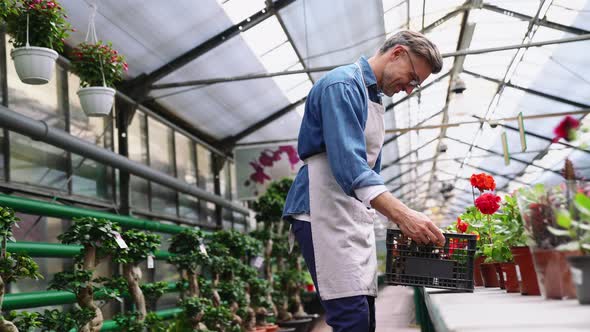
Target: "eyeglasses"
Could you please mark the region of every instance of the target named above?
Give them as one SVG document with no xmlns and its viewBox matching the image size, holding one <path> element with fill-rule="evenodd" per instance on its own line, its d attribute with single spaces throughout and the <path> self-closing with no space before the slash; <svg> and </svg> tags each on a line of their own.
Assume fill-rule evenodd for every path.
<svg viewBox="0 0 590 332">
<path fill-rule="evenodd" d="M 419 76 L 417 75 L 414 64 L 413 63 L 412 58 L 409 51 L 407 51 L 404 47 L 404 50 L 408 56 L 408 57 L 410 61 L 413 73 L 413 79 L 408 84 L 419 91 L 416 91 L 419 93 L 421 89 Z"/>
</svg>

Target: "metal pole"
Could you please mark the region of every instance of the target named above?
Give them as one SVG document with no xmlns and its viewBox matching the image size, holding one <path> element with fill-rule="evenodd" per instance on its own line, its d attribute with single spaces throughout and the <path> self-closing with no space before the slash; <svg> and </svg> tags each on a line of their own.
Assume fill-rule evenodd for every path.
<svg viewBox="0 0 590 332">
<path fill-rule="evenodd" d="M 34 257 L 42 257 L 65 258 L 72 258 L 79 254 L 83 246 L 75 245 L 67 245 L 56 243 L 28 242 L 21 241 L 17 242 L 7 242 L 7 252 L 14 253 L 25 254 Z M 166 260 L 174 255 L 166 251 L 157 251 L 153 254 L 157 260 Z"/>
<path fill-rule="evenodd" d="M 30 118 L 19 114 L 5 107 L 0 106 L 0 122 L 7 128 L 16 132 L 75 153 L 80 155 L 133 174 L 175 190 L 191 195 L 204 200 L 218 204 L 224 207 L 245 214 L 249 214 L 249 210 L 235 203 L 228 201 L 221 197 L 189 184 L 169 175 L 151 168 L 143 164 L 128 159 L 114 152 L 104 149 L 59 130 L 49 127 L 45 122 L 36 120 Z"/>
<path fill-rule="evenodd" d="M 150 220 L 136 218 L 128 216 L 120 215 L 104 212 L 89 210 L 75 207 L 56 204 L 20 197 L 0 194 L 0 205 L 12 208 L 19 212 L 37 215 L 68 219 L 79 217 L 91 217 L 108 219 L 124 227 L 174 234 L 178 233 L 189 228 L 170 224 L 165 224 Z"/>
<path fill-rule="evenodd" d="M 215 78 L 160 84 L 155 84 L 151 86 L 152 90 L 201 85 L 209 85 L 218 83 L 231 82 L 254 79 L 267 78 L 278 76 L 297 74 L 329 71 L 342 65 L 330 66 L 297 70 L 268 73 L 252 74 L 240 76 L 220 78 Z M 441 54 L 443 58 L 496 52 L 508 50 L 542 46 L 549 45 L 590 40 L 590 34 L 584 34 L 574 37 L 527 43 L 472 50 L 469 49 Z"/>
</svg>

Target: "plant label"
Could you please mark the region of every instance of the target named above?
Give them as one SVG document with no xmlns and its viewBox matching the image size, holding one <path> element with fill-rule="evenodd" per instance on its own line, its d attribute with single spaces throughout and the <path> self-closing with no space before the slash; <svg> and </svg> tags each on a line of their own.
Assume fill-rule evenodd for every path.
<svg viewBox="0 0 590 332">
<path fill-rule="evenodd" d="M 520 272 L 519 265 L 515 265 L 516 272 L 517 278 L 517 279 L 520 283 L 522 281 L 521 274 Z"/>
<path fill-rule="evenodd" d="M 201 253 L 206 256 L 208 257 L 207 251 L 205 246 L 202 242 L 199 247 Z"/>
<path fill-rule="evenodd" d="M 150 269 L 154 269 L 154 256 L 152 255 L 148 255 L 147 258 L 147 268 Z"/>
<path fill-rule="evenodd" d="M 577 285 L 581 285 L 582 283 L 582 272 L 580 269 L 572 267 L 570 267 L 571 271 L 572 278 L 573 282 Z"/>
<path fill-rule="evenodd" d="M 260 256 L 256 256 L 253 260 L 251 265 L 257 269 L 261 269 L 260 268 L 264 262 L 264 258 Z"/>
<path fill-rule="evenodd" d="M 508 280 L 507 275 L 507 273 L 503 271 L 503 277 L 506 282 Z"/>
<path fill-rule="evenodd" d="M 128 249 L 128 247 L 126 243 L 119 233 L 118 232 L 114 232 L 115 238 L 115 240 L 118 246 L 122 249 Z"/>
</svg>

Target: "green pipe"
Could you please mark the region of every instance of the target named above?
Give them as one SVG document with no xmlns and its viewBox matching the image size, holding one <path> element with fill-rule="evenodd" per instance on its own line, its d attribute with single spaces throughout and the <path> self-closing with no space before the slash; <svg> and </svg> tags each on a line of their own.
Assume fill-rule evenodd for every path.
<svg viewBox="0 0 590 332">
<path fill-rule="evenodd" d="M 78 245 L 67 245 L 55 243 L 27 242 L 22 241 L 17 242 L 11 242 L 7 243 L 7 251 L 13 253 L 27 254 L 32 257 L 45 257 L 68 258 L 76 256 L 81 251 L 82 247 Z M 165 260 L 172 256 L 172 254 L 166 251 L 156 251 L 154 255 L 157 260 Z"/>
<path fill-rule="evenodd" d="M 70 292 L 50 290 L 51 291 L 41 291 L 21 293 L 6 294 L 2 306 L 2 310 L 9 310 L 31 308 L 75 303 L 76 299 L 75 294 Z M 177 291 L 177 282 L 169 282 L 165 293 L 169 293 Z M 104 298 L 104 292 L 98 290 L 95 295 L 95 298 L 99 300 Z"/>
<path fill-rule="evenodd" d="M 75 207 L 67 206 L 36 200 L 15 196 L 0 194 L 0 205 L 9 207 L 19 212 L 38 215 L 69 219 L 77 217 L 91 217 L 108 219 L 119 224 L 120 226 L 124 227 L 174 234 L 179 233 L 187 228 L 182 226 L 160 223 L 155 221 L 110 213 L 97 211 Z"/>
<path fill-rule="evenodd" d="M 182 312 L 182 308 L 171 308 L 169 309 L 161 310 L 155 312 L 157 316 L 163 319 L 163 320 L 167 320 L 176 317 L 178 314 Z M 111 320 L 108 320 L 104 322 L 102 327 L 100 331 L 116 331 L 118 327 L 118 326 L 115 321 Z"/>
</svg>

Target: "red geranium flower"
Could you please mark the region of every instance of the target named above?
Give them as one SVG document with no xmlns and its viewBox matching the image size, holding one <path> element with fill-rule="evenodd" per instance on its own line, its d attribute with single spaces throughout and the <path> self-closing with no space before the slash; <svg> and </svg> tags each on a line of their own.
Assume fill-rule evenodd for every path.
<svg viewBox="0 0 590 332">
<path fill-rule="evenodd" d="M 469 225 L 467 224 L 469 223 L 463 222 L 458 216 L 457 220 L 456 225 L 457 230 L 461 233 L 465 233 L 467 230 Z"/>
<path fill-rule="evenodd" d="M 496 186 L 495 181 L 493 177 L 489 175 L 484 173 L 479 173 L 481 174 L 473 174 L 470 179 L 470 181 L 471 185 L 481 191 L 488 190 L 495 190 Z"/>
<path fill-rule="evenodd" d="M 488 215 L 494 214 L 500 207 L 499 203 L 502 199 L 500 197 L 494 194 L 490 193 L 485 193 L 478 197 L 475 201 L 475 205 L 481 213 Z"/>
<path fill-rule="evenodd" d="M 569 142 L 575 139 L 575 131 L 580 125 L 580 121 L 568 115 L 554 128 L 555 139 L 554 137 L 553 141 L 554 143 L 558 141 L 562 138 Z"/>
</svg>

